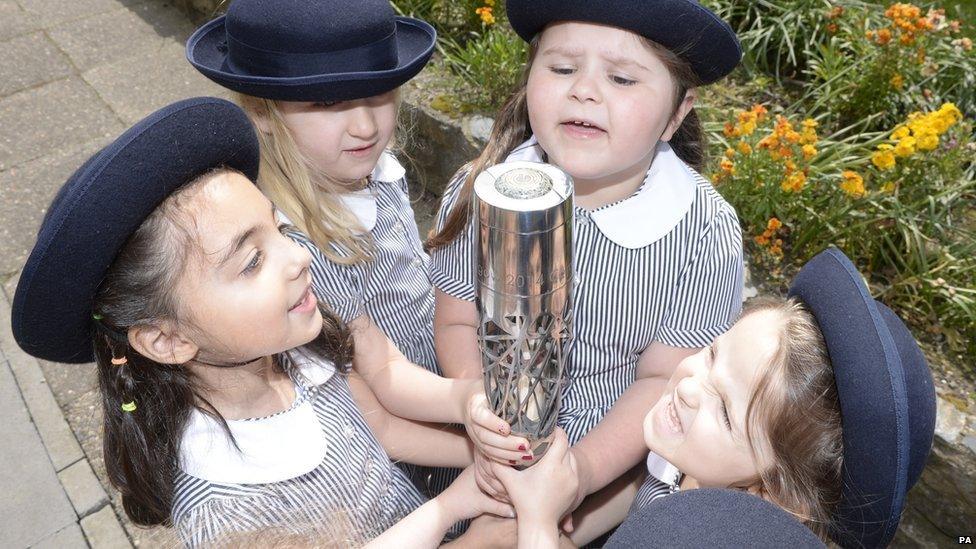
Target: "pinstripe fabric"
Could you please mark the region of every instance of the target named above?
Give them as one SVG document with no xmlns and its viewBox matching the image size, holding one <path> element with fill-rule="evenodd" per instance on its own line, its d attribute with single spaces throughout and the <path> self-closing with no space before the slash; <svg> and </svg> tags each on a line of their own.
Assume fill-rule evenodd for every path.
<svg viewBox="0 0 976 549">
<path fill-rule="evenodd" d="M 669 484 L 649 475 L 640 488 L 630 509 L 629 514 L 641 509 L 655 499 L 675 493 L 679 490 L 677 484 Z"/>
<path fill-rule="evenodd" d="M 650 184 L 669 184 L 660 178 L 646 180 L 634 196 L 594 211 L 575 208 L 575 333 L 568 357 L 568 378 L 558 422 L 574 444 L 596 425 L 634 380 L 639 355 L 655 340 L 676 347 L 703 347 L 730 327 L 740 310 L 743 275 L 741 230 L 733 208 L 695 171 L 686 167 L 694 178 L 695 194 L 688 213 L 665 235 L 646 246 L 634 249 L 621 246 L 599 229 L 592 215 L 634 198 Z M 435 287 L 459 299 L 474 301 L 475 293 L 473 270 L 473 233 L 470 223 L 453 243 L 432 252 L 431 277 Z M 438 227 L 442 227 L 455 202 L 466 173 L 462 170 L 447 187 L 438 217 Z M 634 219 L 634 226 L 641 226 L 640 219 Z M 655 216 L 653 210 L 640 215 Z"/>
<path fill-rule="evenodd" d="M 390 182 L 378 168 L 366 189 L 376 200 L 376 220 L 371 232 L 373 240 L 373 259 L 363 264 L 347 266 L 331 262 L 307 236 L 296 230 L 289 230 L 287 234 L 312 254 L 311 270 L 314 290 L 318 298 L 329 305 L 346 323 L 366 313 L 409 360 L 441 376 L 433 345 L 433 322 L 434 300 L 429 274 L 429 257 L 423 249 L 409 197 L 408 184 L 404 176 Z M 430 497 L 439 494 L 460 474 L 460 469 L 420 468 L 402 463 L 403 468 Z M 402 173 L 402 169 L 391 153 L 384 153 L 383 163 L 395 165 L 398 170 L 388 168 L 385 172 Z"/>
<path fill-rule="evenodd" d="M 320 528 L 339 517 L 348 521 L 351 534 L 367 540 L 381 533 L 421 504 L 423 499 L 403 472 L 393 466 L 385 452 L 370 431 L 352 398 L 345 377 L 337 373 L 320 386 L 311 385 L 292 370 L 299 394 L 293 407 L 310 400 L 329 446 L 322 462 L 312 471 L 284 481 L 264 484 L 219 484 L 178 472 L 172 517 L 182 542 L 191 547 L 214 542 L 229 534 L 267 527 L 282 527 L 300 532 L 304 528 Z"/>
<path fill-rule="evenodd" d="M 423 249 L 410 202 L 406 178 L 402 177 L 394 181 L 386 181 L 373 177 L 365 188 L 376 199 L 376 223 L 370 232 L 374 243 L 373 258 L 365 263 L 347 266 L 333 263 L 315 246 L 307 236 L 296 230 L 287 231 L 290 237 L 311 252 L 313 259 L 311 270 L 314 289 L 318 298 L 329 305 L 346 323 L 366 313 L 410 361 L 439 374 L 433 344 L 433 322 L 434 300 L 429 274 L 429 257 Z M 390 154 L 388 161 L 395 161 Z"/>
</svg>

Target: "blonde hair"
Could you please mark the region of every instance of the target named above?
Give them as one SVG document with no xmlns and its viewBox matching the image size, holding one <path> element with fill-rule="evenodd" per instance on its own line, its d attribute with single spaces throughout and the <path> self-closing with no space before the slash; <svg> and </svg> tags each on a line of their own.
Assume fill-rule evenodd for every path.
<svg viewBox="0 0 976 549">
<path fill-rule="evenodd" d="M 752 452 L 760 466 L 759 478 L 750 483 L 767 499 L 795 516 L 826 542 L 841 497 L 843 453 L 842 427 L 838 395 L 825 341 L 815 318 L 803 304 L 794 298 L 761 298 L 751 303 L 745 314 L 761 311 L 774 311 L 783 317 L 777 352 L 760 373 L 746 413 L 746 430 Z"/>
<path fill-rule="evenodd" d="M 261 153 L 259 187 L 288 218 L 296 228 L 306 234 L 321 252 L 334 263 L 350 265 L 370 260 L 373 244 L 371 235 L 363 229 L 359 220 L 340 199 L 340 195 L 348 191 L 346 185 L 314 168 L 312 163 L 302 154 L 285 122 L 277 101 L 237 93 L 237 101 L 256 125 L 260 122 L 266 127 L 266 131 L 258 131 Z"/>
<path fill-rule="evenodd" d="M 529 73 L 538 51 L 541 32 L 529 43 L 528 56 L 517 88 L 503 106 L 497 115 L 486 147 L 477 158 L 462 168 L 467 173 L 454 206 L 440 231 L 432 231 L 424 247 L 429 251 L 448 245 L 457 238 L 469 221 L 474 182 L 478 175 L 486 169 L 503 161 L 512 150 L 531 136 L 527 103 L 527 87 Z M 641 43 L 658 57 L 668 70 L 674 83 L 671 115 L 675 115 L 687 92 L 701 84 L 688 61 L 681 58 L 679 54 L 643 36 L 638 36 Z M 696 110 L 692 107 L 669 142 L 678 157 L 695 169 L 701 171 L 705 163 L 704 150 L 704 136 Z"/>
</svg>

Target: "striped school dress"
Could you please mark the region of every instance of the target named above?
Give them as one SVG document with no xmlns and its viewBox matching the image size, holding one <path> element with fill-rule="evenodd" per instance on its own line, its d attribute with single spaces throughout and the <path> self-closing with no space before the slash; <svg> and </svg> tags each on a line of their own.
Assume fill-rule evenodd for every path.
<svg viewBox="0 0 976 549">
<path fill-rule="evenodd" d="M 392 464 L 382 447 L 372 434 L 352 398 L 346 378 L 329 363 L 293 350 L 293 359 L 282 359 L 296 387 L 296 401 L 286 410 L 267 417 L 227 422 L 238 448 L 234 446 L 215 419 L 195 410 L 181 441 L 180 470 L 176 479 L 172 521 L 182 542 L 190 547 L 212 544 L 234 534 L 272 528 L 294 533 L 329 530 L 322 525 L 343 524 L 334 530 L 362 543 L 380 534 L 425 501 L 404 473 Z"/>
<path fill-rule="evenodd" d="M 601 420 L 634 379 L 641 353 L 655 340 L 674 347 L 703 347 L 729 328 L 740 313 L 743 282 L 743 258 L 741 230 L 734 210 L 702 176 L 682 162 L 665 142 L 660 144 L 642 185 L 632 196 L 591 211 L 576 206 L 574 248 L 576 286 L 574 290 L 574 335 L 567 357 L 568 383 L 564 389 L 558 422 L 573 445 Z M 474 302 L 473 233 L 470 223 L 454 242 L 432 252 L 431 275 L 435 287 L 456 298 Z M 463 169 L 447 187 L 438 217 L 438 228 L 442 227 L 455 204 L 466 173 Z M 544 155 L 534 138 L 516 148 L 507 160 L 543 161 Z"/>
<path fill-rule="evenodd" d="M 654 453 L 650 453 L 647 459 L 648 475 L 638 491 L 628 514 L 634 513 L 656 499 L 678 492 L 683 475 L 676 467 Z"/>
<path fill-rule="evenodd" d="M 356 265 L 340 265 L 329 260 L 307 236 L 296 230 L 289 230 L 286 234 L 313 254 L 311 271 L 315 295 L 347 323 L 366 313 L 410 361 L 439 374 L 433 343 L 433 322 L 434 300 L 429 273 L 429 257 L 423 248 L 410 202 L 404 168 L 389 151 L 383 153 L 365 188 L 342 198 L 373 239 L 373 259 Z M 282 214 L 281 221 L 290 222 Z"/>
</svg>

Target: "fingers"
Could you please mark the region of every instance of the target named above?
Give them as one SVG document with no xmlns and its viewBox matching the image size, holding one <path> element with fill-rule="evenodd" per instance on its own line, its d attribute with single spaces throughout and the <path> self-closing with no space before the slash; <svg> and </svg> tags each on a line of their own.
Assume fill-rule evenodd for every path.
<svg viewBox="0 0 976 549">
<path fill-rule="evenodd" d="M 474 427 L 474 433 L 478 440 L 484 445 L 493 447 L 501 450 L 505 450 L 513 452 L 531 453 L 529 442 L 526 438 L 512 435 L 504 436 L 479 426 Z"/>
<path fill-rule="evenodd" d="M 475 478 L 479 488 L 486 494 L 497 500 L 508 502 L 509 500 L 505 486 L 495 475 L 492 469 L 492 462 L 488 461 L 482 461 L 478 463 L 475 472 Z"/>
<path fill-rule="evenodd" d="M 487 513 L 508 518 L 515 518 L 515 510 L 509 503 L 505 503 L 489 497 L 482 497 L 482 501 L 480 505 L 482 513 Z"/>
<path fill-rule="evenodd" d="M 477 425 L 491 432 L 506 436 L 510 434 L 510 425 L 493 413 L 487 404 L 487 399 L 483 397 L 473 401 L 470 416 L 472 422 Z"/>
<path fill-rule="evenodd" d="M 573 521 L 573 517 L 572 513 L 568 513 L 563 519 L 560 526 L 563 531 L 567 533 L 573 532 L 574 528 Z"/>
</svg>

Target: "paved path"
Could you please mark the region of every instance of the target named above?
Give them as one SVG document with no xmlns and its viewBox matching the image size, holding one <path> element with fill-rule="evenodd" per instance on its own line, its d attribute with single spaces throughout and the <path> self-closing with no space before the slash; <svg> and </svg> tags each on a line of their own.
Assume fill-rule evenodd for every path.
<svg viewBox="0 0 976 549">
<path fill-rule="evenodd" d="M 10 303 L 17 276 L 30 249 L 46 207 L 63 181 L 91 154 L 137 120 L 171 101 L 194 95 L 225 95 L 223 91 L 195 72 L 184 60 L 183 43 L 193 28 L 183 13 L 162 0 L 0 0 L 0 288 L 0 450 L 0 547 L 88 547 L 175 546 L 175 540 L 166 529 L 145 530 L 128 524 L 106 479 L 101 456 L 100 409 L 92 365 L 63 365 L 38 361 L 20 351 L 10 336 Z"/>
</svg>

